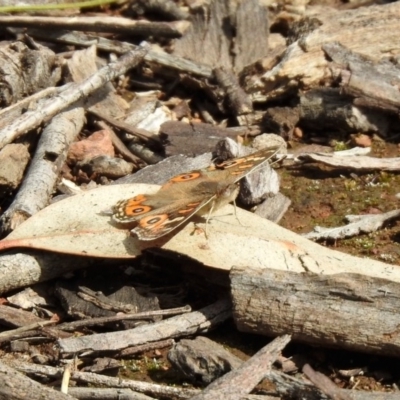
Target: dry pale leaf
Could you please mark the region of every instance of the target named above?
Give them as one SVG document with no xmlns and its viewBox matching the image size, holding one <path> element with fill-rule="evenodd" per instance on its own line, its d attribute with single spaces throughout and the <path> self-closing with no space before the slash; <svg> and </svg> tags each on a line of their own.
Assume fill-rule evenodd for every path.
<svg viewBox="0 0 400 400">
<path fill-rule="evenodd" d="M 144 248 L 155 247 L 181 254 L 196 260 L 205 265 L 219 269 L 230 270 L 233 266 L 259 268 L 269 268 L 302 273 L 332 274 L 346 272 L 378 277 L 400 282 L 400 271 L 396 266 L 365 258 L 360 258 L 326 248 L 258 216 L 241 209 L 237 209 L 238 220 L 234 214 L 234 207 L 229 205 L 219 210 L 210 220 L 207 228 L 208 238 L 204 236 L 205 222 L 204 218 L 196 217 L 186 225 L 154 241 L 141 241 L 130 235 L 129 229 L 121 229 L 113 225 L 110 216 L 100 214 L 120 200 L 142 193 L 155 193 L 160 186 L 140 184 L 107 186 L 85 192 L 54 204 L 41 211 L 21 225 L 10 235 L 0 243 L 0 250 L 18 247 L 31 247 L 63 253 L 112 258 L 133 258 L 140 254 Z"/>
</svg>

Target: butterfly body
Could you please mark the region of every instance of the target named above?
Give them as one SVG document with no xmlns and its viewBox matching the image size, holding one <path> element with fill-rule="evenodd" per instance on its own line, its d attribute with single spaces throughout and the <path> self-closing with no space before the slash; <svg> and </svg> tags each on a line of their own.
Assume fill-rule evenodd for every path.
<svg viewBox="0 0 400 400">
<path fill-rule="evenodd" d="M 226 161 L 201 170 L 196 170 L 175 176 L 162 186 L 158 192 L 151 195 L 142 194 L 126 200 L 119 201 L 113 208 L 113 218 L 115 222 L 135 224 L 133 231 L 140 240 L 154 240 L 172 231 L 195 214 L 205 215 L 231 202 L 237 197 L 239 190 L 238 181 L 262 163 L 266 161 L 274 155 L 278 149 L 274 147 L 259 151 L 248 156 Z"/>
</svg>

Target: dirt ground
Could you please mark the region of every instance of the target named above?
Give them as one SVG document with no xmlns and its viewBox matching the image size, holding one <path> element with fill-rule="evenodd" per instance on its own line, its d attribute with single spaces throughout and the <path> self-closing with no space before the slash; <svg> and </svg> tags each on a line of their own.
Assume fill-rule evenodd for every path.
<svg viewBox="0 0 400 400">
<path fill-rule="evenodd" d="M 397 209 L 399 205 L 399 200 L 396 196 L 400 191 L 400 175 L 383 171 L 363 174 L 357 174 L 346 171 L 337 171 L 332 172 L 313 169 L 306 170 L 302 169 L 289 171 L 281 169 L 279 173 L 281 178 L 281 192 L 291 199 L 292 203 L 289 209 L 281 221 L 281 225 L 299 234 L 310 232 L 315 226 L 334 227 L 346 224 L 345 216 L 351 214 L 377 214 Z M 399 234 L 400 223 L 397 221 L 376 232 L 334 242 L 322 243 L 327 246 L 353 255 L 369 257 L 388 263 L 399 264 L 400 258 Z M 379 142 L 373 145 L 372 155 L 383 157 L 398 157 L 400 152 L 398 145 Z"/>
</svg>

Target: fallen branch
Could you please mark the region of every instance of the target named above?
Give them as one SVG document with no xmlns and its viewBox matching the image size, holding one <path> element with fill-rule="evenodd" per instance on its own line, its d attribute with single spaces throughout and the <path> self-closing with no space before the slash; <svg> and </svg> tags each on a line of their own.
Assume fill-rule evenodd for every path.
<svg viewBox="0 0 400 400">
<path fill-rule="evenodd" d="M 174 338 L 191 335 L 198 333 L 207 331 L 226 320 L 231 316 L 230 309 L 230 302 L 227 300 L 221 300 L 200 310 L 179 316 L 174 317 L 155 323 L 141 326 L 123 331 L 98 334 L 94 334 L 89 336 L 63 339 L 58 340 L 60 351 L 65 355 L 91 351 L 95 352 L 110 351 L 119 351 L 125 348 L 151 342 L 158 341 L 169 338 Z"/>
</svg>

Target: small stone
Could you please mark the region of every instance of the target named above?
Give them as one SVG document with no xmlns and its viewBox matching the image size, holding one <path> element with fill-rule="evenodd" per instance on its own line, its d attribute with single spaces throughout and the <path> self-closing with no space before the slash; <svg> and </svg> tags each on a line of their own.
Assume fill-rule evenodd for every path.
<svg viewBox="0 0 400 400">
<path fill-rule="evenodd" d="M 20 184 L 23 178 L 23 174 L 30 159 L 30 155 L 25 145 L 21 144 L 7 144 L 0 152 L 0 165 L 2 166 L 0 169 L 0 192 L 16 189 Z"/>
<path fill-rule="evenodd" d="M 372 143 L 370 136 L 363 134 L 359 134 L 357 135 L 351 135 L 351 141 L 353 145 L 361 147 L 371 147 Z"/>
<path fill-rule="evenodd" d="M 101 130 L 94 133 L 86 139 L 73 143 L 70 147 L 67 159 L 68 163 L 76 164 L 77 163 L 85 160 L 89 160 L 93 159 L 98 156 L 108 156 L 113 157 L 115 154 L 114 149 L 109 131 L 105 130 Z"/>
<path fill-rule="evenodd" d="M 293 131 L 293 136 L 298 139 L 304 138 L 303 137 L 304 135 L 302 129 L 298 127 L 295 127 Z"/>
</svg>

